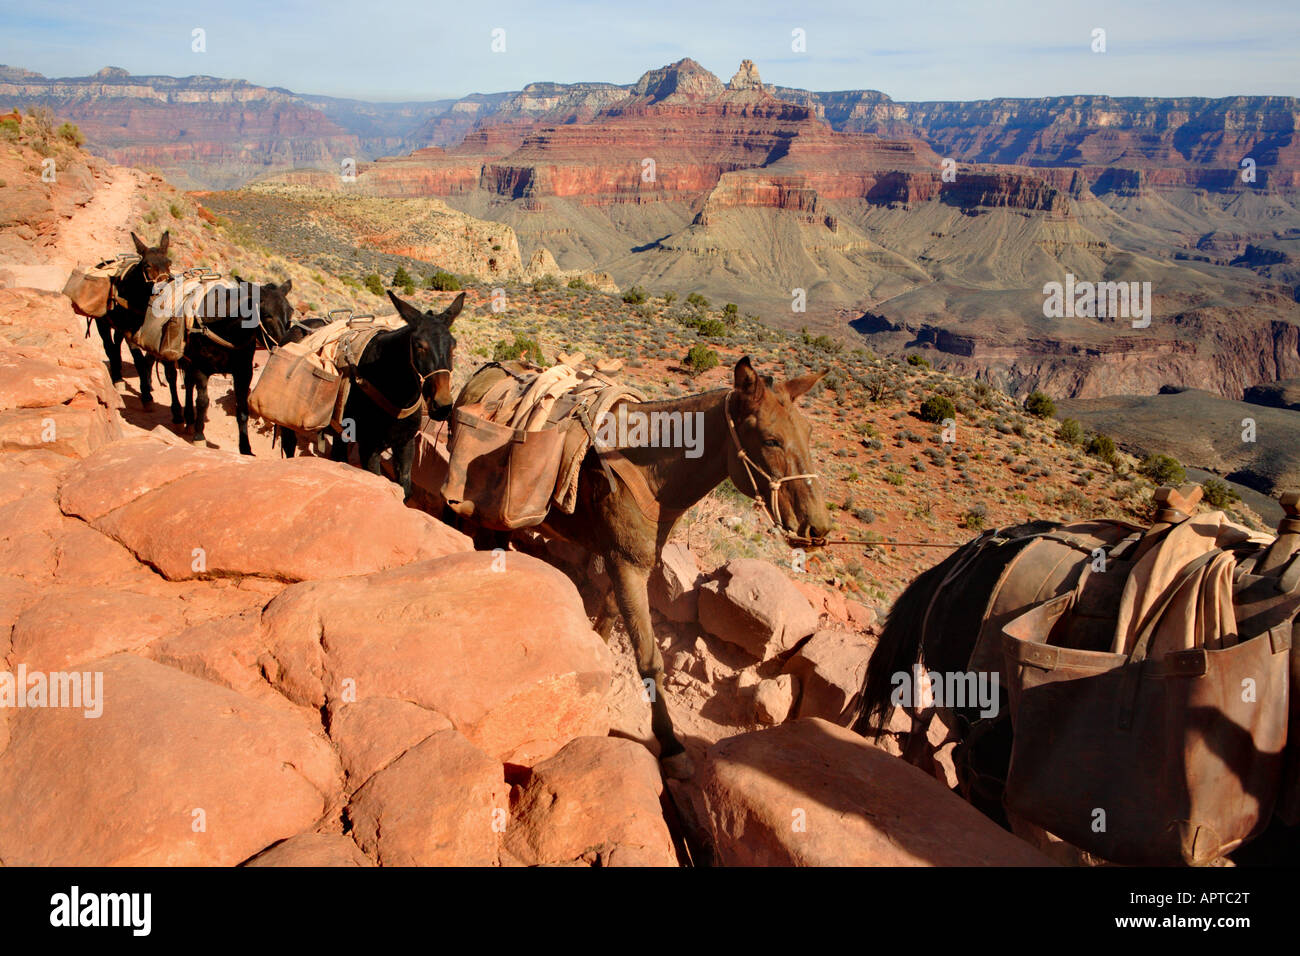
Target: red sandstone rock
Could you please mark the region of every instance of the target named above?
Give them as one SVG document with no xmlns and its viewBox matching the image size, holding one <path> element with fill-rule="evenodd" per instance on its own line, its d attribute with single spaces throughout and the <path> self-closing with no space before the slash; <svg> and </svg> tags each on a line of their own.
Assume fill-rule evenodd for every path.
<svg viewBox="0 0 1300 956">
<path fill-rule="evenodd" d="M 10 744 L 0 757 L 0 857 L 9 865 L 155 865 L 235 865 L 273 843 L 310 828 L 328 811 L 341 776 L 337 760 L 321 733 L 307 734 L 301 725 L 227 689 L 129 654 L 119 654 L 78 668 L 103 674 L 103 714 L 87 719 L 80 708 L 17 709 L 8 721 Z"/>
<path fill-rule="evenodd" d="M 649 598 L 652 606 L 670 620 L 685 623 L 695 622 L 698 617 L 699 594 L 698 589 L 702 576 L 696 559 L 687 547 L 677 542 L 671 542 L 664 546 L 660 562 L 652 572 L 649 583 Z"/>
<path fill-rule="evenodd" d="M 782 670 L 798 679 L 800 693 L 795 712 L 798 717 L 818 717 L 846 727 L 852 720 L 874 643 L 852 632 L 839 630 L 821 630 L 816 633 L 792 655 Z"/>
<path fill-rule="evenodd" d="M 851 732 L 818 719 L 802 719 L 776 727 L 723 740 L 711 748 L 699 776 L 716 860 L 724 865 L 879 866 L 1045 866 L 1053 863 L 1032 847 L 1002 829 L 921 771 L 875 748 Z"/>
<path fill-rule="evenodd" d="M 612 666 L 609 650 L 591 628 L 575 588 L 561 572 L 524 554 L 508 553 L 503 571 L 490 552 L 469 552 L 374 574 L 295 585 L 269 604 L 262 618 L 266 634 L 261 666 L 268 679 L 291 700 L 314 709 L 377 697 L 401 699 L 446 716 L 460 733 L 497 760 L 527 765 L 549 756 L 575 736 L 605 734 L 609 728 L 605 708 Z"/>
<path fill-rule="evenodd" d="M 713 580 L 706 582 L 700 589 L 699 616 L 701 626 L 709 633 L 743 648 L 760 660 L 766 660 L 790 648 L 817 628 L 818 616 L 810 603 L 779 569 L 766 562 L 754 559 L 735 559 L 718 569 Z"/>
<path fill-rule="evenodd" d="M 305 833 L 288 839 L 263 852 L 244 865 L 252 867 L 326 867 L 345 866 L 374 867 L 375 863 L 362 853 L 351 839 L 340 834 L 320 833 Z"/>
<path fill-rule="evenodd" d="M 407 701 L 387 698 L 369 698 L 353 703 L 342 705 L 330 719 L 329 733 L 338 750 L 350 790 L 354 790 L 407 751 L 434 733 L 452 729 L 452 724 L 446 717 Z"/>
<path fill-rule="evenodd" d="M 499 763 L 486 756 L 453 729 L 433 734 L 372 777 L 353 797 L 347 810 L 358 845 L 382 865 L 429 866 L 490 866 L 498 864 L 498 842 L 507 822 L 508 792 Z"/>
<path fill-rule="evenodd" d="M 787 672 L 772 678 L 760 681 L 754 690 L 755 717 L 759 723 L 772 725 L 783 723 L 791 713 L 798 693 L 798 682 Z"/>
<path fill-rule="evenodd" d="M 676 866 L 678 861 L 660 803 L 663 785 L 657 761 L 649 751 L 635 741 L 610 737 L 577 737 L 557 753 L 534 767 L 526 782 L 511 793 L 511 819 L 504 838 L 504 849 L 517 860 L 528 865 L 582 863 L 605 866 Z"/>
</svg>

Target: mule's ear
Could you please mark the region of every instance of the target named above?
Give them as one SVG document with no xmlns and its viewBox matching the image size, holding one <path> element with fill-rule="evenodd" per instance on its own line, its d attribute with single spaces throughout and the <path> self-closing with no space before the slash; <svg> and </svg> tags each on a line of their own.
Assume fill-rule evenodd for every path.
<svg viewBox="0 0 1300 956">
<path fill-rule="evenodd" d="M 395 306 L 400 317 L 409 324 L 417 323 L 423 318 L 423 314 L 418 309 L 406 302 L 400 299 L 390 290 L 387 291 L 388 296 Z"/>
<path fill-rule="evenodd" d="M 762 379 L 754 369 L 749 357 L 745 356 L 736 363 L 733 372 L 733 386 L 735 391 L 744 401 L 755 402 L 762 396 L 765 386 Z"/>
<path fill-rule="evenodd" d="M 167 252 L 169 244 L 169 230 L 166 230 L 162 235 L 159 244 L 159 249 L 161 253 L 165 255 Z"/>
<path fill-rule="evenodd" d="M 464 306 L 466 296 L 465 292 L 462 292 L 442 314 L 442 318 L 449 328 L 455 319 L 460 313 Z"/>
<path fill-rule="evenodd" d="M 785 381 L 782 386 L 791 401 L 796 400 L 807 392 L 828 373 L 826 369 L 819 372 L 807 374 Z"/>
<path fill-rule="evenodd" d="M 278 287 L 281 294 L 288 295 L 292 288 L 292 279 L 287 279 Z"/>
<path fill-rule="evenodd" d="M 148 250 L 148 246 L 133 232 L 130 233 L 137 252 L 140 256 L 144 256 Z"/>
</svg>

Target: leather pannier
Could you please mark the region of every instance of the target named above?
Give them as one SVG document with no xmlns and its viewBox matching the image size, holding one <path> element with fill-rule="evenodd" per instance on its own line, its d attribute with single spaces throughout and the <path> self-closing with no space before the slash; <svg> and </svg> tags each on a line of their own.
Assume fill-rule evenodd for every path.
<svg viewBox="0 0 1300 956">
<path fill-rule="evenodd" d="M 313 355 L 287 348 L 276 348 L 271 353 L 250 396 L 250 410 L 265 419 L 302 434 L 318 432 L 329 426 L 335 415 L 343 384 L 343 375 L 324 367 Z"/>
<path fill-rule="evenodd" d="M 95 269 L 87 270 L 77 267 L 71 273 L 62 291 L 71 301 L 72 307 L 78 314 L 92 318 L 100 318 L 108 313 L 111 294 L 111 277 L 106 274 L 97 274 Z"/>
<path fill-rule="evenodd" d="M 1215 556 L 1213 551 L 1189 563 L 1176 587 L 1171 587 L 1145 620 L 1129 655 L 1068 647 L 1075 591 L 1038 605 L 1005 625 L 1003 644 L 1014 738 L 1005 801 L 1008 810 L 1082 849 L 1115 863 L 1137 865 L 1192 865 L 1212 862 L 1262 830 L 1268 821 L 1279 786 L 1287 734 L 1290 619 L 1223 648 L 1194 647 L 1147 659 L 1146 652 L 1161 615 L 1179 589 Z"/>
<path fill-rule="evenodd" d="M 554 426 L 532 431 L 511 428 L 490 421 L 482 415 L 483 405 L 466 405 L 454 412 L 449 445 L 448 474 L 442 488 L 442 496 L 454 512 L 490 529 L 513 530 L 540 524 L 548 513 L 563 452 L 567 427 Z"/>
</svg>

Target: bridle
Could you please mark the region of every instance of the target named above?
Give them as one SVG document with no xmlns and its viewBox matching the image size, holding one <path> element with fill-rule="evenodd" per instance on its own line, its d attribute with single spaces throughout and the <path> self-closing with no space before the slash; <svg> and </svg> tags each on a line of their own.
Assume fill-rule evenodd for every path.
<svg viewBox="0 0 1300 956">
<path fill-rule="evenodd" d="M 413 403 L 403 408 L 396 406 L 371 383 L 359 375 L 353 373 L 353 381 L 362 391 L 369 398 L 389 416 L 401 420 L 409 417 L 425 407 L 424 390 L 425 383 L 430 377 L 445 376 L 445 385 L 450 391 L 452 371 L 447 368 L 438 368 L 424 374 L 420 374 L 415 359 L 413 335 L 408 346 L 410 364 L 412 372 L 418 380 L 416 397 Z"/>
<path fill-rule="evenodd" d="M 785 482 L 803 479 L 810 482 L 820 476 L 816 473 L 802 473 L 776 477 L 769 473 L 763 466 L 748 455 L 741 444 L 730 410 L 730 401 L 734 392 L 732 388 L 724 398 L 723 406 L 730 437 L 737 456 L 754 491 L 753 499 L 767 516 L 772 525 L 777 528 L 791 545 L 811 545 L 818 546 L 824 543 L 825 539 L 800 536 L 785 528 L 779 518 L 780 512 L 778 498 L 781 486 Z M 767 501 L 759 492 L 759 487 L 754 472 L 762 476 L 767 481 L 769 492 Z"/>
</svg>

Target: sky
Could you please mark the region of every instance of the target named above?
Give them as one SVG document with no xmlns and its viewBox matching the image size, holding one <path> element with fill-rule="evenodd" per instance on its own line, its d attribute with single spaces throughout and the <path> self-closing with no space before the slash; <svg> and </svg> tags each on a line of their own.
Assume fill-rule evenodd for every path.
<svg viewBox="0 0 1300 956">
<path fill-rule="evenodd" d="M 1091 3 L 1044 0 L 767 2 L 711 3 L 706 0 L 558 0 L 551 2 L 404 0 L 224 0 L 198 4 L 179 0 L 33 0 L 0 0 L 0 62 L 54 76 L 81 76 L 111 64 L 139 74 L 220 76 L 310 93 L 381 100 L 424 100 L 517 89 L 532 81 L 632 83 L 647 70 L 691 56 L 726 82 L 744 58 L 754 59 L 765 82 L 814 90 L 879 89 L 897 100 L 957 100 L 1085 94 L 1121 96 L 1220 96 L 1251 94 L 1300 95 L 1300 0 L 1103 0 Z M 1094 52 L 1094 30 L 1105 30 L 1105 52 Z M 206 51 L 193 50 L 195 29 L 205 31 Z M 492 50 L 494 30 L 504 30 L 504 51 Z M 806 37 L 805 50 L 792 49 L 796 29 Z"/>
</svg>

